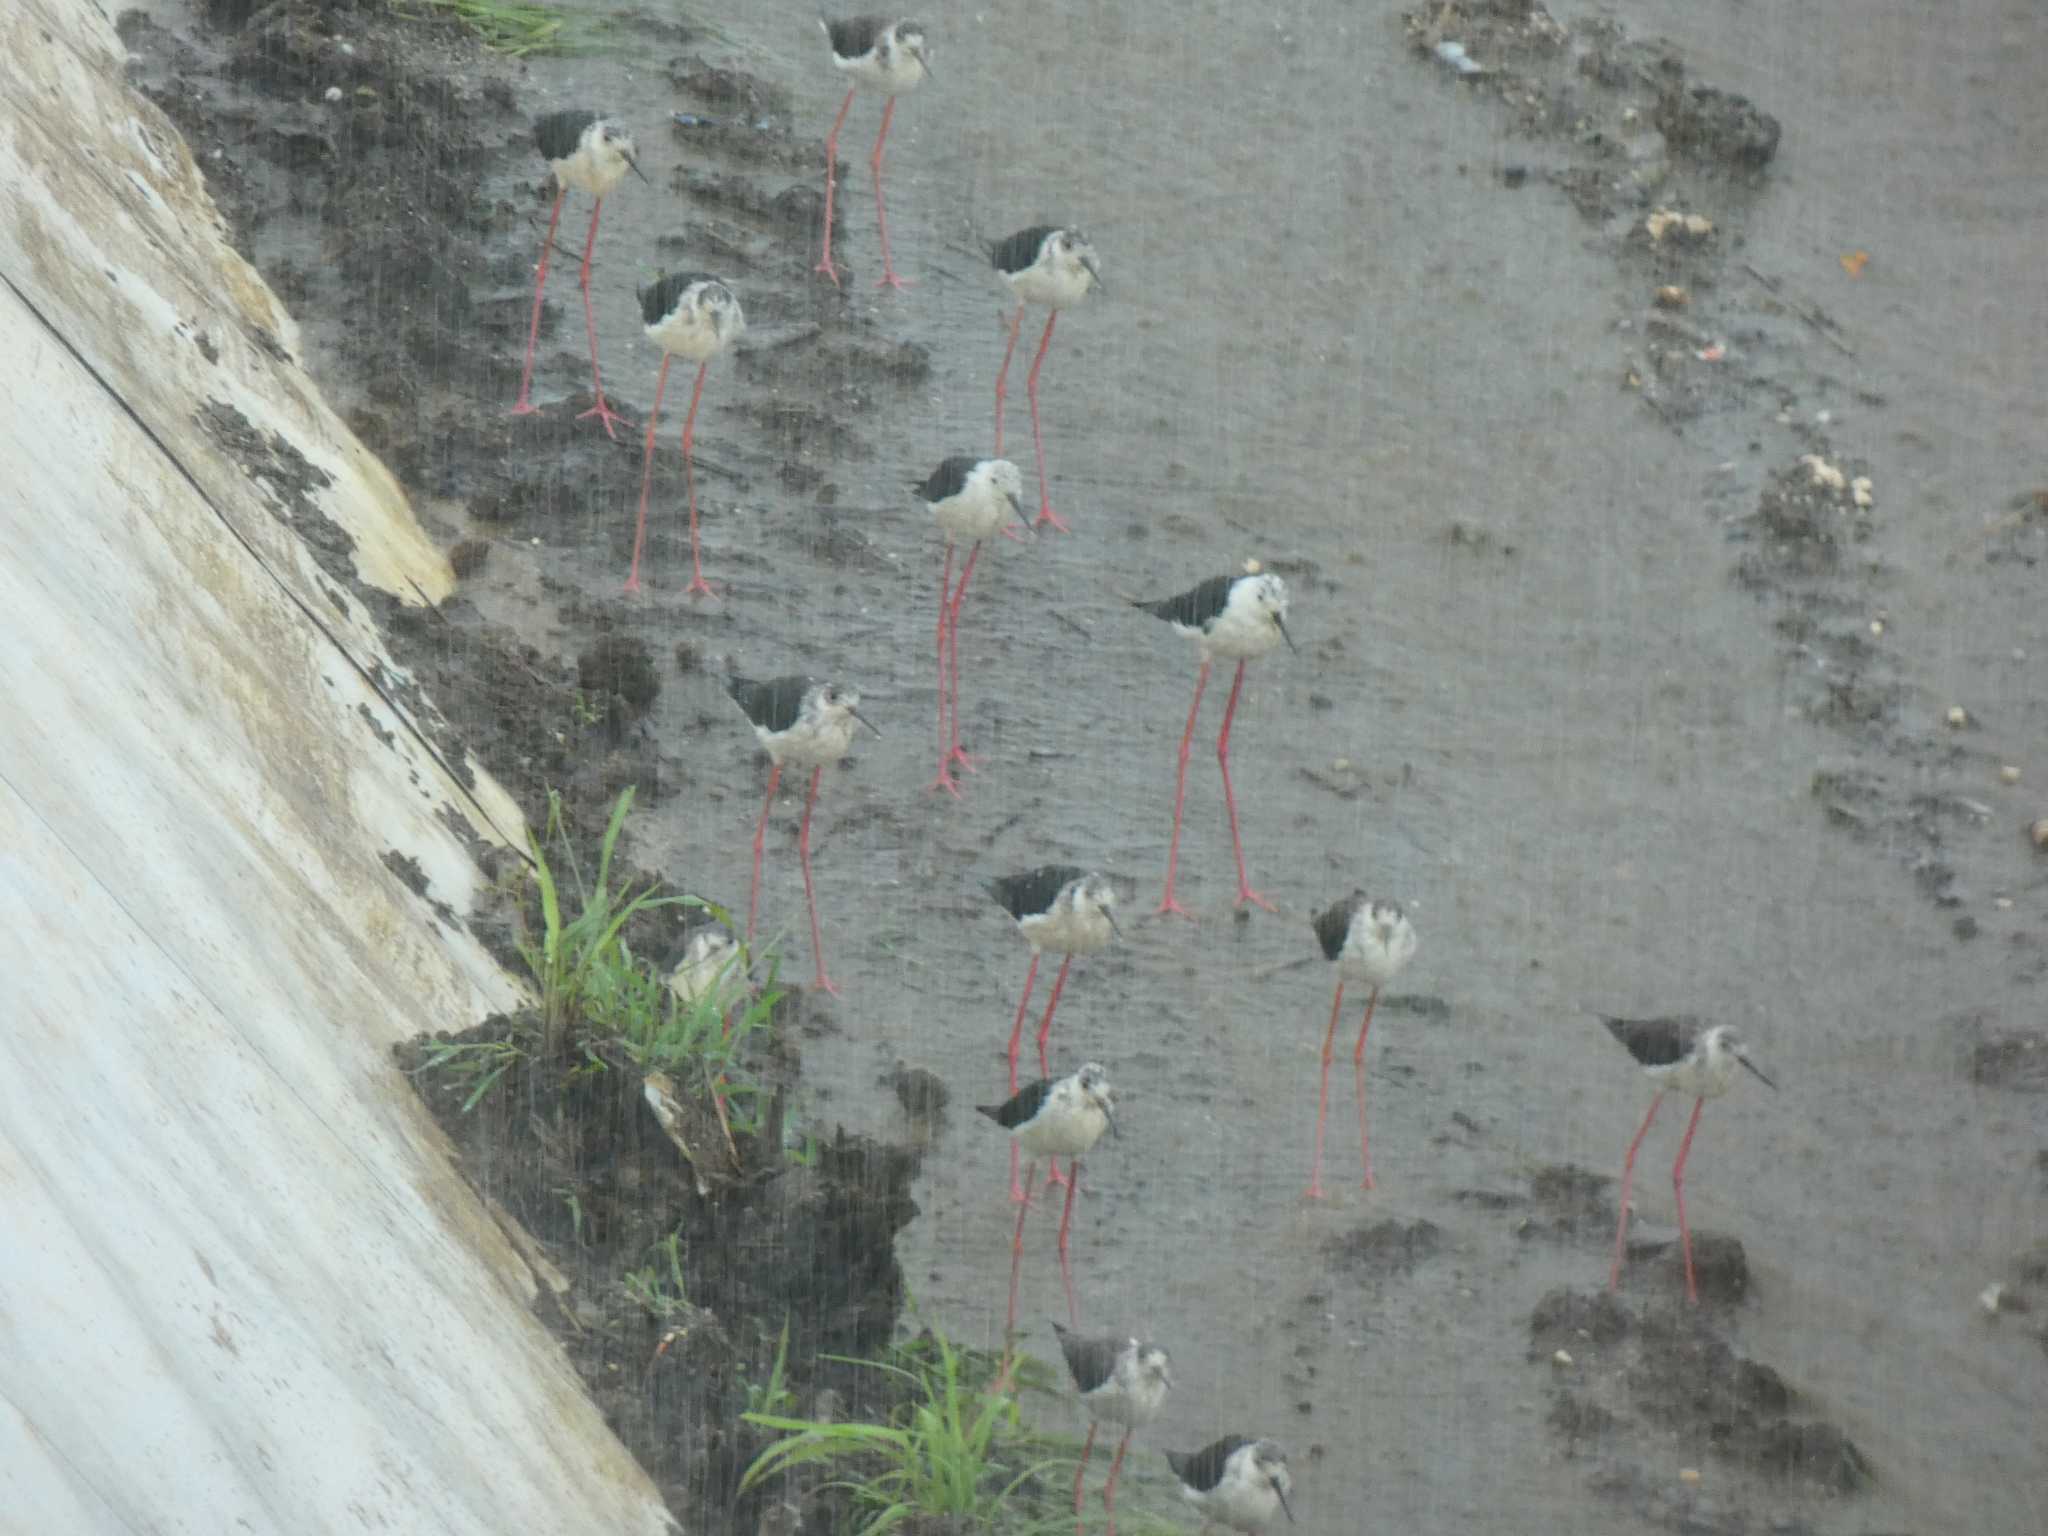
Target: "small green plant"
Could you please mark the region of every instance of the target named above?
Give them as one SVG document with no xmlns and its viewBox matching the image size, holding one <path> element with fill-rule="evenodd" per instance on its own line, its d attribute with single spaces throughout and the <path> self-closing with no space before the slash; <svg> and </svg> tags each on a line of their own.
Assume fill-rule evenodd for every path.
<svg viewBox="0 0 2048 1536">
<path fill-rule="evenodd" d="M 844 1464 L 860 1476 L 832 1484 L 850 1490 L 863 1517 L 860 1536 L 877 1536 L 915 1516 L 953 1517 L 986 1527 L 1004 1519 L 1019 1488 L 1060 1461 L 1053 1456 L 1013 1470 L 1009 1463 L 1014 1452 L 1033 1454 L 1039 1447 L 1021 1435 L 1016 1398 L 986 1389 L 986 1370 L 938 1335 L 893 1350 L 895 1362 L 831 1359 L 895 1375 L 908 1389 L 906 1402 L 886 1423 L 824 1422 L 753 1412 L 744 1415 L 746 1422 L 785 1433 L 749 1466 L 740 1491 L 795 1467 L 816 1463 Z"/>
<path fill-rule="evenodd" d="M 517 947 L 541 989 L 545 1052 L 552 1059 L 565 1046 L 571 1026 L 585 1014 L 587 998 L 618 995 L 641 970 L 619 936 L 626 923 L 638 914 L 664 906 L 701 904 L 691 897 L 655 895 L 654 885 L 636 894 L 610 888 L 610 870 L 617 843 L 636 794 L 629 786 L 618 797 L 602 839 L 595 886 L 584 888 L 563 823 L 560 795 L 550 790 L 546 838 L 562 847 L 581 910 L 565 920 L 561 887 L 547 858 L 543 837 L 528 834 L 541 908 L 541 932 L 523 937 Z"/>
<path fill-rule="evenodd" d="M 786 1387 L 786 1368 L 791 1326 L 786 1314 L 781 1331 L 777 1349 L 768 1379 L 764 1383 L 747 1379 L 747 1413 L 761 1415 L 781 1415 L 794 1405 L 795 1397 Z"/>
<path fill-rule="evenodd" d="M 475 31 L 488 48 L 517 58 L 562 49 L 564 17 L 552 8 L 526 0 L 408 0 L 430 11 L 454 16 Z M 395 6 L 398 15 L 420 16 L 423 12 Z"/>
<path fill-rule="evenodd" d="M 428 1047 L 424 1059 L 412 1072 L 417 1075 L 433 1072 L 445 1072 L 459 1084 L 468 1084 L 468 1091 L 459 1110 L 466 1115 L 483 1100 L 513 1066 L 526 1058 L 526 1053 L 512 1038 L 498 1041 L 472 1042 L 436 1041 Z"/>
<path fill-rule="evenodd" d="M 680 1227 L 655 1245 L 655 1251 L 666 1259 L 665 1271 L 659 1263 L 628 1272 L 623 1283 L 629 1297 L 658 1321 L 665 1322 L 689 1310 L 687 1287 L 682 1264 L 682 1240 Z"/>
</svg>

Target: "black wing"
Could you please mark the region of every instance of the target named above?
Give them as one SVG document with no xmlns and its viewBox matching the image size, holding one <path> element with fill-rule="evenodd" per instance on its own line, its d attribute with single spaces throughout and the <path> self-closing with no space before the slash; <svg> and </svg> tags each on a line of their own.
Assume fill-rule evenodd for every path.
<svg viewBox="0 0 2048 1536">
<path fill-rule="evenodd" d="M 1313 919 L 1313 927 L 1325 958 L 1335 963 L 1341 955 L 1355 917 L 1368 900 L 1361 889 L 1339 901 Z"/>
<path fill-rule="evenodd" d="M 536 145 L 543 157 L 551 161 L 567 159 L 576 152 L 586 129 L 597 120 L 597 115 L 591 111 L 571 109 L 548 114 L 538 119 L 534 127 Z"/>
<path fill-rule="evenodd" d="M 1055 1322 L 1051 1324 L 1058 1337 L 1065 1359 L 1078 1390 L 1085 1395 L 1106 1384 L 1113 1377 L 1117 1360 L 1126 1346 L 1127 1341 L 1111 1338 L 1082 1338 Z"/>
<path fill-rule="evenodd" d="M 1163 620 L 1190 628 L 1207 629 L 1222 613 L 1227 605 L 1232 588 L 1241 577 L 1227 575 L 1210 579 L 1185 592 L 1170 598 L 1148 601 L 1138 601 L 1133 604 Z"/>
<path fill-rule="evenodd" d="M 649 286 L 639 291 L 644 323 L 650 326 L 658 324 L 675 311 L 683 295 L 696 283 L 720 281 L 714 275 L 700 272 L 666 273 Z"/>
<path fill-rule="evenodd" d="M 1031 871 L 1001 877 L 988 883 L 986 888 L 991 897 L 1015 919 L 1043 914 L 1051 909 L 1061 890 L 1070 882 L 1084 877 L 1086 872 L 1077 866 L 1047 865 Z"/>
<path fill-rule="evenodd" d="M 1021 273 L 1035 264 L 1046 239 L 1059 231 L 1057 226 L 1041 225 L 1027 228 L 991 245 L 990 252 L 993 264 L 998 271 L 1007 274 Z"/>
<path fill-rule="evenodd" d="M 945 458 L 926 480 L 914 488 L 919 496 L 928 503 L 936 503 L 958 495 L 965 487 L 968 477 L 981 461 L 973 455 L 956 455 Z"/>
<path fill-rule="evenodd" d="M 804 697 L 812 685 L 811 680 L 802 676 L 787 676 L 765 681 L 754 681 L 734 675 L 727 680 L 727 691 L 752 723 L 772 733 L 784 732 L 793 727 L 800 717 Z"/>
<path fill-rule="evenodd" d="M 1210 1492 L 1221 1482 L 1230 1455 L 1252 1442 L 1244 1437 L 1232 1435 L 1222 1438 L 1200 1451 L 1193 1453 L 1166 1452 L 1171 1468 L 1182 1484 L 1198 1492 Z"/>
<path fill-rule="evenodd" d="M 1644 1067 L 1667 1066 L 1682 1060 L 1692 1049 L 1700 1028 L 1698 1018 L 1688 1015 L 1639 1020 L 1623 1019 L 1602 1015 L 1602 1021 L 1615 1038 Z"/>
<path fill-rule="evenodd" d="M 986 1105 L 976 1106 L 978 1112 L 994 1121 L 1004 1129 L 1013 1129 L 1033 1119 L 1037 1114 L 1054 1087 L 1053 1079 L 1041 1079 L 1026 1086 L 1001 1105 Z"/>
<path fill-rule="evenodd" d="M 865 16 L 832 20 L 821 16 L 834 56 L 848 61 L 864 57 L 873 50 L 880 35 L 891 23 L 887 17 Z"/>
</svg>

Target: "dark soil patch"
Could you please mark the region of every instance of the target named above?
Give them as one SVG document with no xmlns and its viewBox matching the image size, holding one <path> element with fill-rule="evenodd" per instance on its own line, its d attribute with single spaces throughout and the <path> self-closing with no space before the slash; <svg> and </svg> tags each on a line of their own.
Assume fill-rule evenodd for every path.
<svg viewBox="0 0 2048 1536">
<path fill-rule="evenodd" d="M 1572 1163 L 1541 1166 L 1530 1175 L 1528 1201 L 1535 1210 L 1519 1229 L 1520 1235 L 1574 1241 L 1592 1237 L 1610 1240 L 1616 1216 L 1612 1179 Z"/>
<path fill-rule="evenodd" d="M 1423 1219 L 1404 1222 L 1390 1218 L 1329 1239 L 1322 1245 L 1332 1264 L 1377 1281 L 1403 1277 L 1438 1253 L 1443 1244 L 1443 1230 L 1434 1223 Z"/>
</svg>

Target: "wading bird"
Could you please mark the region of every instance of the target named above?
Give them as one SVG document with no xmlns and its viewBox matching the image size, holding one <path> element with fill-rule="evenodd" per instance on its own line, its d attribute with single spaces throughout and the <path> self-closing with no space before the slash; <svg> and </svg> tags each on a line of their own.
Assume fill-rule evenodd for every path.
<svg viewBox="0 0 2048 1536">
<path fill-rule="evenodd" d="M 1002 454 L 1006 377 L 1027 307 L 1034 304 L 1048 307 L 1048 320 L 1027 379 L 1041 507 L 1033 526 L 1050 523 L 1057 531 L 1070 531 L 1051 508 L 1039 405 L 1039 378 L 1060 310 L 1078 304 L 1090 290 L 1102 288 L 1098 255 L 1085 236 L 1075 229 L 1034 225 L 990 246 L 992 264 L 1017 301 L 995 387 L 995 453 Z"/>
<path fill-rule="evenodd" d="M 1081 1402 L 1092 1421 L 1074 1481 L 1074 1508 L 1078 1536 L 1083 1536 L 1081 1517 L 1085 1474 L 1099 1427 L 1105 1423 L 1123 1428 L 1103 1495 L 1108 1521 L 1108 1536 L 1115 1536 L 1115 1490 L 1131 1434 L 1157 1417 L 1173 1384 L 1169 1355 L 1163 1348 L 1131 1338 L 1082 1338 L 1055 1322 L 1053 1326 Z"/>
<path fill-rule="evenodd" d="M 639 591 L 639 568 L 644 545 L 651 474 L 662 397 L 670 365 L 677 355 L 699 364 L 681 443 L 688 497 L 693 577 L 685 591 L 692 595 L 715 595 L 702 574 L 694 474 L 694 426 L 710 361 L 746 331 L 746 322 L 739 302 L 723 281 L 704 273 L 667 274 L 639 293 L 646 333 L 664 353 L 646 433 L 642 483 L 631 564 L 625 589 L 629 594 Z"/>
<path fill-rule="evenodd" d="M 852 81 L 826 142 L 827 173 L 823 252 L 817 268 L 839 285 L 839 272 L 831 259 L 838 137 L 857 93 L 865 87 L 886 97 L 879 133 L 869 161 L 874 188 L 884 272 L 876 285 L 900 289 L 909 285 L 893 271 L 882 186 L 884 148 L 897 98 L 919 86 L 931 73 L 931 50 L 919 22 L 870 16 L 833 21 L 820 16 L 820 26 L 826 33 L 835 66 Z"/>
<path fill-rule="evenodd" d="M 1071 1325 L 1078 1328 L 1078 1311 L 1069 1256 L 1071 1220 L 1080 1171 L 1079 1159 L 1088 1153 L 1107 1129 L 1114 1131 L 1114 1094 L 1103 1067 L 1091 1062 L 1059 1081 L 1042 1079 L 1029 1085 L 1000 1105 L 977 1105 L 977 1111 L 1007 1130 L 1031 1161 L 1025 1180 L 1026 1200 L 1019 1210 L 1014 1237 L 1006 1339 L 1015 1331 L 1024 1224 L 1029 1208 L 1028 1193 L 1036 1177 L 1037 1158 L 1065 1155 L 1073 1160 L 1058 1238 L 1058 1252 Z"/>
<path fill-rule="evenodd" d="M 1363 1189 L 1374 1188 L 1367 1129 L 1365 1051 L 1368 1032 L 1381 988 L 1411 960 L 1419 940 L 1399 904 L 1370 900 L 1363 891 L 1356 891 L 1314 918 L 1313 927 L 1324 956 L 1338 967 L 1338 979 L 1321 1056 L 1321 1074 L 1311 1179 L 1305 1198 L 1324 1198 L 1321 1178 L 1327 1102 L 1335 1034 L 1346 983 L 1366 985 L 1370 990 L 1354 1054 L 1354 1072 L 1359 1118 Z"/>
<path fill-rule="evenodd" d="M 1290 601 L 1285 583 L 1276 575 L 1264 573 L 1213 578 L 1179 595 L 1165 599 L 1134 602 L 1135 606 L 1171 624 L 1179 635 L 1197 640 L 1202 663 L 1178 758 L 1174 820 L 1164 894 L 1156 913 L 1193 917 L 1175 898 L 1177 859 L 1191 740 L 1214 658 L 1237 661 L 1236 673 L 1216 746 L 1239 879 L 1236 906 L 1251 902 L 1271 911 L 1273 903 L 1249 886 L 1228 764 L 1229 738 L 1248 660 L 1266 654 L 1283 641 L 1294 648 L 1284 622 Z"/>
<path fill-rule="evenodd" d="M 958 796 L 961 792 L 951 770 L 956 762 L 970 773 L 976 765 L 960 745 L 958 619 L 967 588 L 985 540 L 1008 530 L 1011 517 L 1021 513 L 1022 475 L 1013 462 L 962 455 L 947 457 L 914 491 L 928 506 L 946 541 L 939 600 L 937 633 L 939 768 L 928 789 L 942 788 Z M 956 542 L 966 542 L 971 546 L 956 589 L 949 590 Z"/>
<path fill-rule="evenodd" d="M 1286 1497 L 1292 1483 L 1284 1452 L 1273 1440 L 1254 1440 L 1228 1435 L 1196 1453 L 1165 1452 L 1171 1469 L 1180 1483 L 1183 1498 L 1200 1512 L 1203 1518 L 1245 1533 L 1261 1533 L 1277 1511 L 1284 1510 L 1291 1524 L 1295 1520 Z"/>
</svg>

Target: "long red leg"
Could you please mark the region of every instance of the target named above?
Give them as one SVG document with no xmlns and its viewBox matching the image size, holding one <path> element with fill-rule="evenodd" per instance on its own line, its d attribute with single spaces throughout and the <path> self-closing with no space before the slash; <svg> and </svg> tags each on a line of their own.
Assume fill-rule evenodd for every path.
<svg viewBox="0 0 2048 1536">
<path fill-rule="evenodd" d="M 1073 1488 L 1076 1523 L 1076 1536 L 1085 1536 L 1085 1530 L 1081 1519 L 1083 1502 L 1085 1473 L 1099 1427 L 1095 1421 L 1091 1420 L 1091 1425 L 1075 1475 Z"/>
<path fill-rule="evenodd" d="M 1005 353 L 995 386 L 995 456 L 1001 458 L 1003 451 L 1003 429 L 1006 375 L 1018 340 L 1025 307 L 1021 302 L 1011 321 Z"/>
<path fill-rule="evenodd" d="M 983 545 L 978 540 L 971 549 L 952 600 L 948 630 L 950 638 L 951 673 L 951 737 L 946 760 L 948 764 L 957 762 L 964 771 L 975 772 L 982 760 L 970 757 L 960 746 L 959 676 L 960 672 L 959 617 L 967 588 Z"/>
<path fill-rule="evenodd" d="M 1034 949 L 1024 988 L 1019 1003 L 1008 1048 L 1008 1089 L 1012 1097 L 1018 1091 L 1020 1050 L 1025 1017 L 1035 985 L 1035 979 L 1041 956 L 1039 951 Z M 1013 1139 L 1011 1146 L 1011 1200 L 1021 1203 L 1027 1198 L 1025 1190 L 1018 1182 L 1019 1149 Z"/>
<path fill-rule="evenodd" d="M 1027 378 L 1027 391 L 1032 418 L 1037 471 L 1041 492 L 1041 509 L 1032 526 L 1049 523 L 1057 531 L 1066 532 L 1070 529 L 1051 509 L 1040 418 L 1038 386 L 1040 372 L 1053 335 L 1057 310 L 1050 312 L 1037 354 Z"/>
<path fill-rule="evenodd" d="M 1024 1185 L 1024 1199 L 1020 1202 L 1013 1242 L 1013 1255 L 1005 1336 L 1006 1342 L 1015 1332 L 1025 1219 L 1029 1209 L 1030 1191 L 1036 1180 L 1036 1162 L 1027 1167 Z"/>
<path fill-rule="evenodd" d="M 643 465 L 643 482 L 640 496 L 632 558 L 625 591 L 630 594 L 640 591 L 639 566 L 644 546 L 651 475 L 660 408 L 672 355 L 665 352 L 658 378 L 656 394 L 648 419 Z M 757 875 L 758 871 L 758 848 L 757 844 Z"/>
<path fill-rule="evenodd" d="M 1115 1492 L 1122 1462 L 1133 1430 L 1127 1428 L 1118 1445 L 1104 1492 L 1104 1501 L 1108 1516 L 1107 1536 L 1115 1536 Z"/>
<path fill-rule="evenodd" d="M 1322 1166 L 1330 1071 L 1334 1053 L 1334 1040 L 1345 983 L 1339 977 L 1321 1057 L 1321 1074 L 1311 1179 L 1304 1198 L 1312 1200 L 1326 1198 L 1320 1175 Z"/>
<path fill-rule="evenodd" d="M 884 147 L 892 119 L 896 98 L 891 96 L 886 101 L 878 135 L 870 160 L 873 182 L 884 271 L 876 286 L 902 289 L 910 286 L 910 282 L 897 276 L 892 265 L 882 182 Z"/>
<path fill-rule="evenodd" d="M 822 770 L 821 766 L 814 770 L 801 827 L 799 848 L 806 893 L 816 968 L 814 985 L 835 996 L 840 996 L 840 990 L 830 979 L 826 972 L 812 878 L 809 848 L 809 838 L 812 813 L 821 780 Z"/>
<path fill-rule="evenodd" d="M 1069 1307 L 1070 1327 L 1079 1329 L 1078 1307 L 1073 1283 L 1069 1249 L 1069 1240 L 1074 1203 L 1080 1180 L 1080 1163 L 1076 1160 L 1070 1163 L 1067 1191 L 1058 1238 L 1058 1250 L 1063 1282 Z"/>
<path fill-rule="evenodd" d="M 1363 1175 L 1362 1187 L 1369 1190 L 1375 1188 L 1370 1159 L 1366 1112 L 1366 1090 L 1365 1052 L 1368 1032 L 1377 1000 L 1379 988 L 1375 987 L 1368 1001 L 1354 1053 L 1354 1072 L 1359 1118 Z"/>
<path fill-rule="evenodd" d="M 529 396 L 547 272 L 555 234 L 566 193 L 566 186 L 559 186 L 553 204 L 548 231 L 541 248 L 522 381 L 519 394 L 511 413 L 516 415 L 533 414 L 539 409 L 530 403 Z"/>
<path fill-rule="evenodd" d="M 609 408 L 604 395 L 599 366 L 597 340 L 590 294 L 590 279 L 592 256 L 601 213 L 602 197 L 594 205 L 581 266 L 580 284 L 593 374 L 593 385 L 596 403 L 591 409 L 580 414 L 576 419 L 581 420 L 594 415 L 600 417 L 609 437 L 616 441 L 614 425 L 620 418 Z"/>
<path fill-rule="evenodd" d="M 773 764 L 766 794 L 753 845 L 753 872 L 750 891 L 747 944 L 751 948 L 755 935 L 766 826 L 782 772 L 782 765 L 778 762 Z"/>
<path fill-rule="evenodd" d="M 1041 1021 L 1036 1042 L 1042 1078 L 1050 1078 L 1047 1044 L 1053 1017 L 1073 959 L 1071 952 L 1064 958 L 1050 995 L 1047 1008 Z M 1066 1178 L 1060 1174 L 1056 1158 L 1048 1158 L 1048 1187 L 1066 1183 Z"/>
<path fill-rule="evenodd" d="M 1627 1150 L 1619 1197 L 1619 1214 L 1610 1279 L 1610 1291 L 1617 1289 L 1625 1250 L 1624 1246 L 1634 1165 L 1638 1151 L 1661 1104 L 1662 1092 L 1654 1097 L 1637 1133 Z"/>
<path fill-rule="evenodd" d="M 947 539 L 939 596 L 936 644 L 938 700 L 937 732 L 941 753 L 937 775 L 926 787 L 927 791 L 943 788 L 958 797 L 961 791 L 951 772 L 950 738 L 947 731 L 948 684 L 947 645 L 949 626 L 951 621 L 950 598 L 951 575 L 954 557 L 953 541 Z"/>
<path fill-rule="evenodd" d="M 1229 738 L 1247 664 L 1240 659 L 1237 669 L 1218 740 L 1217 755 L 1226 798 L 1226 804 L 1240 884 L 1235 904 L 1240 907 L 1250 901 L 1270 912 L 1276 910 L 1273 903 L 1265 896 L 1251 888 L 1248 881 L 1228 763 Z"/>
<path fill-rule="evenodd" d="M 1684 1170 L 1692 1142 L 1704 1105 L 1704 1097 L 1697 1099 L 1675 1161 L 1672 1176 L 1684 1261 L 1688 1302 L 1697 1304 L 1698 1298 L 1689 1228 L 1685 1207 L 1683 1190 Z"/>
<path fill-rule="evenodd" d="M 1174 821 L 1164 895 L 1155 915 L 1174 913 L 1189 918 L 1193 916 L 1175 898 L 1178 847 L 1181 832 L 1186 780 L 1192 737 L 1204 691 L 1210 675 L 1211 663 L 1205 658 L 1202 663 L 1179 753 Z"/>
<path fill-rule="evenodd" d="M 701 364 L 695 383 L 682 439 L 682 453 L 684 462 L 689 510 L 693 577 L 685 592 L 690 595 L 716 596 L 714 589 L 704 580 L 701 565 L 698 512 L 694 478 L 694 423 L 708 371 L 708 360 Z"/>
<path fill-rule="evenodd" d="M 839 135 L 856 94 L 855 88 L 848 91 L 826 142 L 827 176 L 825 201 L 823 254 L 813 271 L 824 272 L 838 287 L 839 273 L 832 260 L 831 250 L 836 184 L 836 169 Z"/>
</svg>

